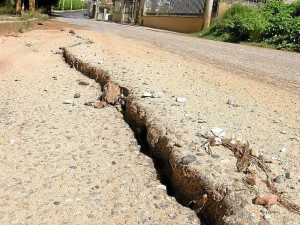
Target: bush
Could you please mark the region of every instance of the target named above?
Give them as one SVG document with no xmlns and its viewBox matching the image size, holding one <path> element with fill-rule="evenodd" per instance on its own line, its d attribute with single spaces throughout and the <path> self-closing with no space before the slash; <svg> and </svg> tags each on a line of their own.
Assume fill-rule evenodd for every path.
<svg viewBox="0 0 300 225">
<path fill-rule="evenodd" d="M 300 51 L 300 16 L 299 18 L 300 10 L 300 2 L 299 0 L 291 4 L 286 4 L 282 1 L 272 1 L 265 4 L 262 8 L 262 15 L 265 17 L 269 24 L 267 28 L 264 31 L 263 37 L 266 43 L 270 44 L 277 47 L 278 49 L 282 49 Z"/>
<path fill-rule="evenodd" d="M 283 49 L 296 51 L 300 51 L 300 0 L 295 1 L 291 4 L 287 4 L 280 0 L 273 0 L 257 7 L 241 5 L 242 4 L 234 4 L 225 14 L 223 19 L 215 22 L 210 28 L 202 32 L 202 35 L 219 39 L 224 41 L 237 42 L 246 42 L 265 43 L 273 46 L 279 49 Z"/>
<path fill-rule="evenodd" d="M 72 8 L 73 10 L 82 9 L 82 7 L 85 8 L 87 8 L 87 1 L 83 2 L 80 0 L 73 0 L 72 3 Z M 71 0 L 65 0 L 64 3 L 64 10 L 70 10 L 71 8 Z M 62 10 L 63 8 L 63 0 L 59 0 L 58 4 L 57 5 L 57 9 L 58 9 Z"/>
</svg>

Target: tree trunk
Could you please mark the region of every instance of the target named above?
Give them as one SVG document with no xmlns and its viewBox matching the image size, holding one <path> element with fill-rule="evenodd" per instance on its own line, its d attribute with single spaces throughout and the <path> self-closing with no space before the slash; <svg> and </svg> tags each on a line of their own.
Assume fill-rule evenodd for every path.
<svg viewBox="0 0 300 225">
<path fill-rule="evenodd" d="M 29 11 L 31 12 L 35 11 L 35 0 L 29 0 Z"/>
<path fill-rule="evenodd" d="M 21 2 L 22 4 L 21 0 L 16 0 L 16 14 L 19 14 L 20 15 L 22 10 L 22 6 Z"/>
</svg>

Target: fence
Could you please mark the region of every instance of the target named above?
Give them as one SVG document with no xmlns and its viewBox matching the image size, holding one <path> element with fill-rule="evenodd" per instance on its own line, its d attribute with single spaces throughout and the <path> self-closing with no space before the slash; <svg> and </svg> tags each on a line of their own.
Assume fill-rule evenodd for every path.
<svg viewBox="0 0 300 225">
<path fill-rule="evenodd" d="M 145 15 L 175 15 L 179 16 L 183 15 L 192 16 L 199 16 L 203 14 L 204 10 L 204 8 L 205 0 L 146 0 L 145 3 Z"/>
</svg>

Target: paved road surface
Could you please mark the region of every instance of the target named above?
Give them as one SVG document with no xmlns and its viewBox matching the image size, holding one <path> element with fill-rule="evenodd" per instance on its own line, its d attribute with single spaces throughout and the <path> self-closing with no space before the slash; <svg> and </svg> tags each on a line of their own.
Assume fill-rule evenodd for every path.
<svg viewBox="0 0 300 225">
<path fill-rule="evenodd" d="M 90 29 L 134 39 L 141 40 L 147 42 L 153 43 L 172 52 L 182 55 L 188 56 L 230 71 L 255 78 L 299 92 L 300 90 L 300 54 L 298 53 L 281 51 L 240 45 L 195 38 L 184 34 L 180 34 L 166 31 L 158 30 L 146 27 L 124 25 L 97 21 L 83 17 L 86 11 L 79 12 L 59 14 L 59 20 L 75 24 Z"/>
</svg>

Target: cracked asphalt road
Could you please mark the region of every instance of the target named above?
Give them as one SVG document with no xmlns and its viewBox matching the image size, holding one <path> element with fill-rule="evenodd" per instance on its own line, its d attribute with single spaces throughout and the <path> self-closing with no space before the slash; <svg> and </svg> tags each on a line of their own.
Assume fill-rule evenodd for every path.
<svg viewBox="0 0 300 225">
<path fill-rule="evenodd" d="M 96 21 L 83 16 L 87 11 L 80 12 L 69 12 L 62 14 L 57 14 L 59 20 L 77 25 L 82 28 L 89 29 L 103 33 L 109 33 L 136 40 L 153 44 L 169 51 L 186 57 L 190 57 L 212 65 L 230 72 L 264 82 L 269 83 L 299 94 L 300 90 L 300 53 L 282 51 L 221 42 L 196 38 L 188 35 L 138 26 L 131 26 L 105 22 Z"/>
</svg>

